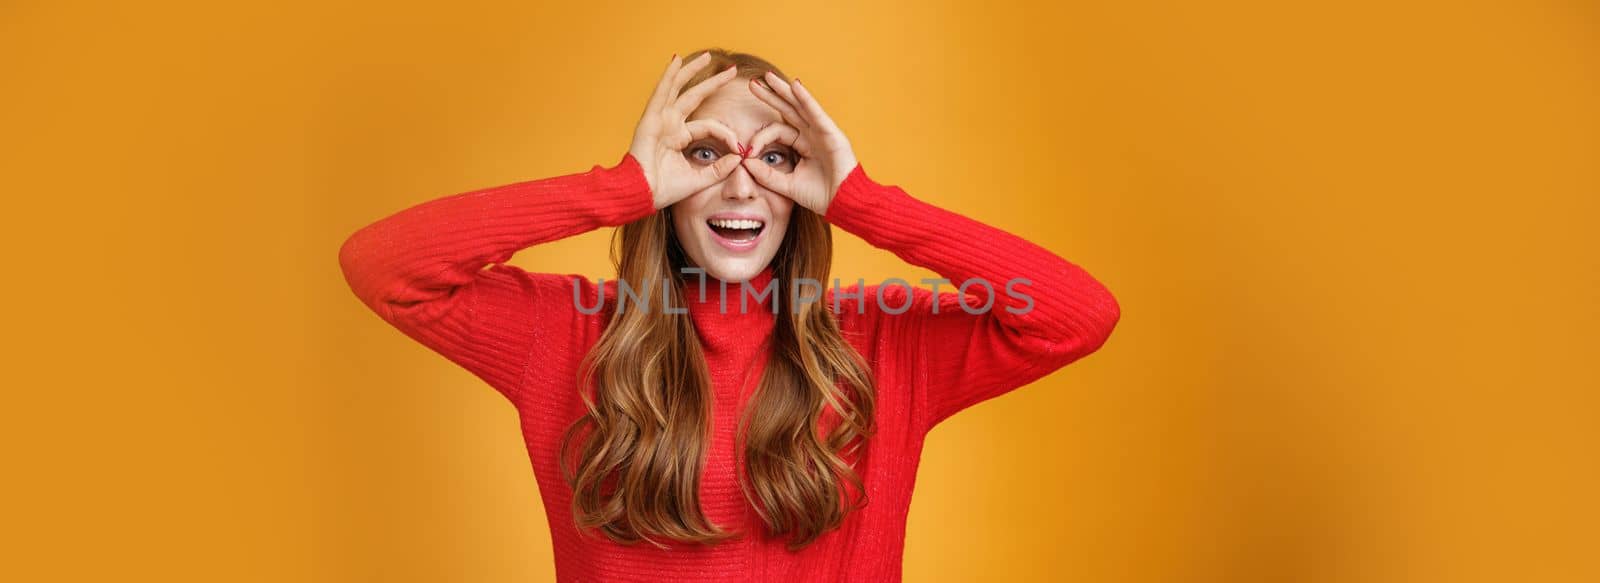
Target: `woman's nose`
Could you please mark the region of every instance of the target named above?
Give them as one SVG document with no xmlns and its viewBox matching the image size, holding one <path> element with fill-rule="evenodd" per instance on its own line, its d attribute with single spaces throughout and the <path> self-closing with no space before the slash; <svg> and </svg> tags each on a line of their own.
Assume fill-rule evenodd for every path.
<svg viewBox="0 0 1600 583">
<path fill-rule="evenodd" d="M 723 198 L 731 200 L 752 199 L 757 196 L 755 179 L 742 164 L 735 167 L 732 174 L 723 181 Z"/>
</svg>

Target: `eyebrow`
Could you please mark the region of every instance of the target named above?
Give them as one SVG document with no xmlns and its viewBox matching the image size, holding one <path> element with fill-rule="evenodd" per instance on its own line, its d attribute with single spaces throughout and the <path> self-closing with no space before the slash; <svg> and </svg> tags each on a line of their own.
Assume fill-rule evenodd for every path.
<svg viewBox="0 0 1600 583">
<path fill-rule="evenodd" d="M 721 140 L 713 136 L 707 136 L 690 143 L 690 147 L 709 144 L 720 146 L 724 146 Z M 776 147 L 793 152 L 794 148 L 790 145 L 779 141 L 773 141 L 767 145 L 770 148 Z M 746 148 L 745 142 L 741 141 L 740 145 Z"/>
</svg>

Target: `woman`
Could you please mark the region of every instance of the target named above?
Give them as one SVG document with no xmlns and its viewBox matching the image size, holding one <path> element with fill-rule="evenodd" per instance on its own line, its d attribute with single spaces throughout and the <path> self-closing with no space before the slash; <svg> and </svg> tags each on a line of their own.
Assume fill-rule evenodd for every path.
<svg viewBox="0 0 1600 583">
<path fill-rule="evenodd" d="M 804 86 L 758 57 L 709 48 L 684 59 L 674 56 L 650 98 L 627 154 L 614 166 L 446 196 L 396 213 L 352 234 L 339 253 L 352 291 L 384 320 L 483 379 L 516 405 L 552 533 L 560 580 L 863 580 L 899 580 L 906 516 L 924 434 L 948 416 L 1043 376 L 1100 348 L 1121 316 L 1114 297 L 1085 270 L 1015 236 L 923 202 L 867 176 L 844 135 Z M 524 248 L 608 226 L 619 226 L 612 255 L 621 281 L 529 272 L 503 263 Z M 830 279 L 831 224 L 942 276 L 929 290 L 898 281 L 837 287 Z"/>
</svg>

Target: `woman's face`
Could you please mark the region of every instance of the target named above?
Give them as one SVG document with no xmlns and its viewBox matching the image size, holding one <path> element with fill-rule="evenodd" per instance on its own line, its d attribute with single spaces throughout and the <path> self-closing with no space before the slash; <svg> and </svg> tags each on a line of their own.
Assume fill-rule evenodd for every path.
<svg viewBox="0 0 1600 583">
<path fill-rule="evenodd" d="M 794 202 L 788 198 L 766 189 L 741 165 L 723 180 L 672 205 L 670 210 L 678 241 L 692 263 L 705 270 L 709 276 L 728 282 L 746 281 L 764 269 L 772 260 L 784 239 Z M 731 128 L 743 146 L 748 147 L 756 132 L 769 124 L 782 121 L 779 112 L 755 97 L 748 88 L 748 80 L 740 78 L 727 83 L 706 98 L 688 120 L 708 119 L 717 121 Z M 708 165 L 724 155 L 737 152 L 720 139 L 707 138 L 693 143 L 683 151 L 692 164 Z M 792 172 L 795 165 L 794 151 L 781 143 L 773 143 L 760 152 L 750 152 L 751 163 L 766 163 L 783 172 Z"/>
</svg>

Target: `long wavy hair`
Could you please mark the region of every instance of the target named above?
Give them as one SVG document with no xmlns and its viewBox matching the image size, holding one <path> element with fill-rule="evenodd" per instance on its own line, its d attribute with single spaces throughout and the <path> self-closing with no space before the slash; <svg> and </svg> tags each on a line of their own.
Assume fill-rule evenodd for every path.
<svg viewBox="0 0 1600 583">
<path fill-rule="evenodd" d="M 572 513 L 581 533 L 594 526 L 615 542 L 631 545 L 643 539 L 665 549 L 653 536 L 712 545 L 742 536 L 709 521 L 700 507 L 699 486 L 709 443 L 712 392 L 706 362 L 689 314 L 667 312 L 665 305 L 686 306 L 681 268 L 690 265 L 677 239 L 668 208 L 652 215 L 622 226 L 613 235 L 611 258 L 620 279 L 641 290 L 649 309 L 613 310 L 605 331 L 584 360 L 579 377 L 587 414 L 566 430 L 561 446 L 563 479 L 573 488 Z M 824 533 L 839 527 L 847 514 L 868 504 L 867 496 L 853 462 L 875 431 L 873 381 L 865 361 L 844 339 L 832 313 L 822 301 L 786 306 L 788 285 L 802 277 L 827 283 L 832 259 L 832 231 L 822 217 L 797 205 L 771 267 L 778 286 L 770 298 L 779 304 L 763 377 L 738 423 L 746 472 L 739 476 L 739 486 L 772 535 L 790 534 L 789 550 L 803 549 Z M 688 54 L 684 62 L 710 51 L 712 62 L 684 86 L 690 87 L 730 65 L 737 65 L 739 79 L 759 78 L 768 70 L 788 80 L 774 65 L 759 57 L 712 48 Z M 822 435 L 823 415 L 831 409 L 840 422 Z M 665 292 L 654 286 L 669 283 Z"/>
</svg>

